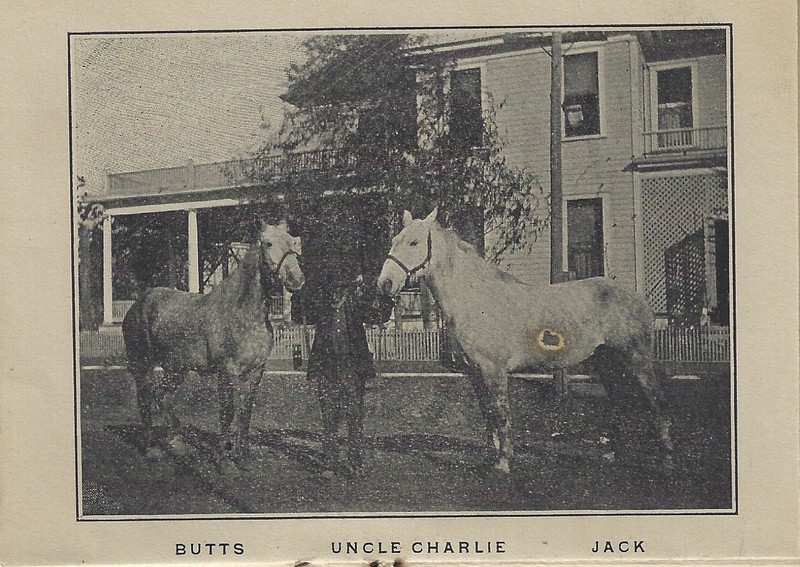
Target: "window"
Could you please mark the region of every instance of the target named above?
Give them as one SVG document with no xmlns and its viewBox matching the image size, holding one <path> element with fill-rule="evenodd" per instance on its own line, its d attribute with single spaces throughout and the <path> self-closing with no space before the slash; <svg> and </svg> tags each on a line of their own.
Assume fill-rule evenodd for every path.
<svg viewBox="0 0 800 567">
<path fill-rule="evenodd" d="M 657 127 L 660 132 L 667 131 L 658 136 L 659 148 L 692 145 L 692 133 L 689 129 L 693 128 L 694 122 L 692 103 L 692 67 L 679 67 L 657 71 L 656 75 L 658 108 Z M 686 131 L 674 131 L 683 129 Z"/>
<path fill-rule="evenodd" d="M 451 72 L 450 77 L 450 135 L 453 142 L 456 146 L 466 150 L 483 146 L 483 127 L 481 81 L 481 68 L 470 68 Z"/>
<path fill-rule="evenodd" d="M 568 270 L 574 273 L 576 279 L 582 279 L 604 275 L 603 217 L 602 212 L 602 199 L 597 198 L 593 199 L 567 200 Z"/>
<path fill-rule="evenodd" d="M 594 135 L 600 135 L 600 111 L 599 88 L 598 55 L 597 51 L 564 56 L 564 129 L 565 137 L 572 137 Z"/>
</svg>

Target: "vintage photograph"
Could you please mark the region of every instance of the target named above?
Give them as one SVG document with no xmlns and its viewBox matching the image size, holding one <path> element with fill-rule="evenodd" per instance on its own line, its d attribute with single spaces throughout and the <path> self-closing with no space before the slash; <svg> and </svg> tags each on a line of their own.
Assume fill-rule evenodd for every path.
<svg viewBox="0 0 800 567">
<path fill-rule="evenodd" d="M 736 514 L 738 509 L 736 413 L 734 188 L 732 172 L 732 27 L 722 25 L 282 30 L 194 32 L 69 33 L 68 46 L 72 200 L 74 204 L 75 476 L 77 521 L 201 518 L 259 518 Z"/>
</svg>

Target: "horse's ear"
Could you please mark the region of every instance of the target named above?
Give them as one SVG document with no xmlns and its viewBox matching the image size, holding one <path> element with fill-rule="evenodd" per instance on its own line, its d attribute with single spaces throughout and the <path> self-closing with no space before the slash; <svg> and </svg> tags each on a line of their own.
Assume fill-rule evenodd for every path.
<svg viewBox="0 0 800 567">
<path fill-rule="evenodd" d="M 413 219 L 412 215 L 411 214 L 408 210 L 405 210 L 403 216 L 403 224 L 404 228 L 410 225 Z"/>
<path fill-rule="evenodd" d="M 288 225 L 287 221 L 285 218 L 281 219 L 277 226 L 285 229 Z"/>
<path fill-rule="evenodd" d="M 425 218 L 424 222 L 429 223 L 430 223 L 436 220 L 438 213 L 438 206 L 432 210 L 432 212 Z"/>
</svg>

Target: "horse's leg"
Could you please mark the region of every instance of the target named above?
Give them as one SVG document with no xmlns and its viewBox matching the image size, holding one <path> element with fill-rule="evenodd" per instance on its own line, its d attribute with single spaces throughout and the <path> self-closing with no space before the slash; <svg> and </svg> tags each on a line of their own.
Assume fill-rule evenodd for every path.
<svg viewBox="0 0 800 567">
<path fill-rule="evenodd" d="M 217 378 L 220 431 L 221 446 L 223 452 L 231 452 L 233 449 L 233 444 L 230 438 L 230 429 L 234 419 L 235 414 L 234 397 L 234 386 L 229 373 L 223 369 L 216 372 Z"/>
<path fill-rule="evenodd" d="M 250 470 L 252 466 L 250 456 L 249 429 L 258 388 L 262 379 L 265 369 L 261 368 L 241 376 L 242 381 L 236 405 L 237 414 L 236 425 L 236 434 L 234 443 L 233 454 L 234 463 L 242 470 Z"/>
<path fill-rule="evenodd" d="M 613 437 L 619 437 L 622 432 L 620 421 L 628 421 L 633 417 L 630 413 L 638 407 L 650 414 L 658 436 L 665 452 L 664 466 L 671 470 L 673 445 L 669 432 L 669 423 L 666 417 L 663 393 L 655 375 L 652 358 L 641 349 L 634 347 L 628 352 L 609 347 L 600 347 L 597 352 L 599 359 L 598 369 L 601 381 L 610 399 L 614 424 L 617 434 Z M 616 439 L 613 448 L 621 448 Z"/>
<path fill-rule="evenodd" d="M 664 452 L 664 460 L 663 465 L 666 470 L 673 470 L 673 455 L 674 447 L 670 433 L 670 425 L 667 416 L 665 398 L 663 388 L 659 382 L 655 371 L 652 356 L 641 348 L 634 351 L 631 357 L 631 368 L 646 399 L 651 411 L 652 421 Z"/>
<path fill-rule="evenodd" d="M 149 369 L 143 366 L 139 366 L 132 369 L 131 371 L 134 377 L 136 389 L 138 411 L 144 429 L 143 438 L 145 457 L 150 460 L 156 460 L 161 458 L 163 454 L 159 448 L 155 446 L 153 442 L 152 421 L 152 404 L 154 399 L 154 395 L 151 380 L 152 368 Z"/>
<path fill-rule="evenodd" d="M 626 401 L 628 394 L 624 386 L 625 378 L 625 366 L 622 362 L 622 356 L 617 350 L 601 344 L 596 350 L 593 356 L 593 360 L 595 372 L 606 392 L 609 402 L 611 438 L 609 450 L 609 455 L 616 455 L 621 445 L 620 441 L 623 431 L 621 424 L 622 418 L 621 414 L 627 407 Z"/>
<path fill-rule="evenodd" d="M 478 367 L 471 369 L 470 378 L 480 406 L 486 420 L 487 440 L 487 446 L 493 468 L 504 473 L 510 473 L 510 461 L 513 456 L 513 443 L 511 437 L 511 425 L 508 392 L 508 376 L 502 369 L 498 369 L 494 363 L 488 360 L 476 360 Z"/>
<path fill-rule="evenodd" d="M 164 369 L 164 377 L 162 383 L 159 388 L 160 392 L 160 403 L 170 435 L 169 444 L 176 456 L 185 456 L 189 450 L 180 433 L 181 423 L 176 410 L 176 404 L 177 390 L 182 383 L 186 374 L 185 370 L 179 368 L 170 370 Z"/>
</svg>

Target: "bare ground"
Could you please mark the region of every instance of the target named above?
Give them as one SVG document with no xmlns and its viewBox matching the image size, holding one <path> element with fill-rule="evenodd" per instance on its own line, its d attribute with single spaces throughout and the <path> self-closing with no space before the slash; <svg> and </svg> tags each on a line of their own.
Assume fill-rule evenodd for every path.
<svg viewBox="0 0 800 567">
<path fill-rule="evenodd" d="M 575 384 L 567 401 L 556 401 L 549 384 L 513 379 L 510 386 L 516 453 L 508 478 L 489 473 L 482 467 L 483 422 L 467 379 L 447 377 L 380 377 L 368 385 L 366 402 L 366 470 L 362 478 L 326 474 L 321 454 L 319 409 L 314 387 L 302 377 L 269 375 L 263 380 L 252 426 L 254 468 L 246 472 L 215 456 L 218 427 L 215 388 L 195 377 L 186 382 L 179 411 L 184 425 L 182 435 L 192 449 L 187 456 L 178 456 L 165 444 L 165 458 L 155 463 L 144 458 L 132 379 L 125 370 L 83 370 L 81 374 L 81 466 L 83 515 L 129 515 L 313 515 L 319 513 L 386 515 L 403 512 L 423 514 L 577 511 L 728 510 L 732 508 L 729 385 L 726 373 L 705 371 L 699 380 L 669 380 L 667 389 L 675 444 L 675 470 L 669 475 L 658 467 L 657 448 L 648 433 L 646 415 L 632 407 L 633 418 L 615 423 L 602 389 L 592 384 Z M 613 462 L 607 457 L 613 444 L 618 446 Z"/>
</svg>

